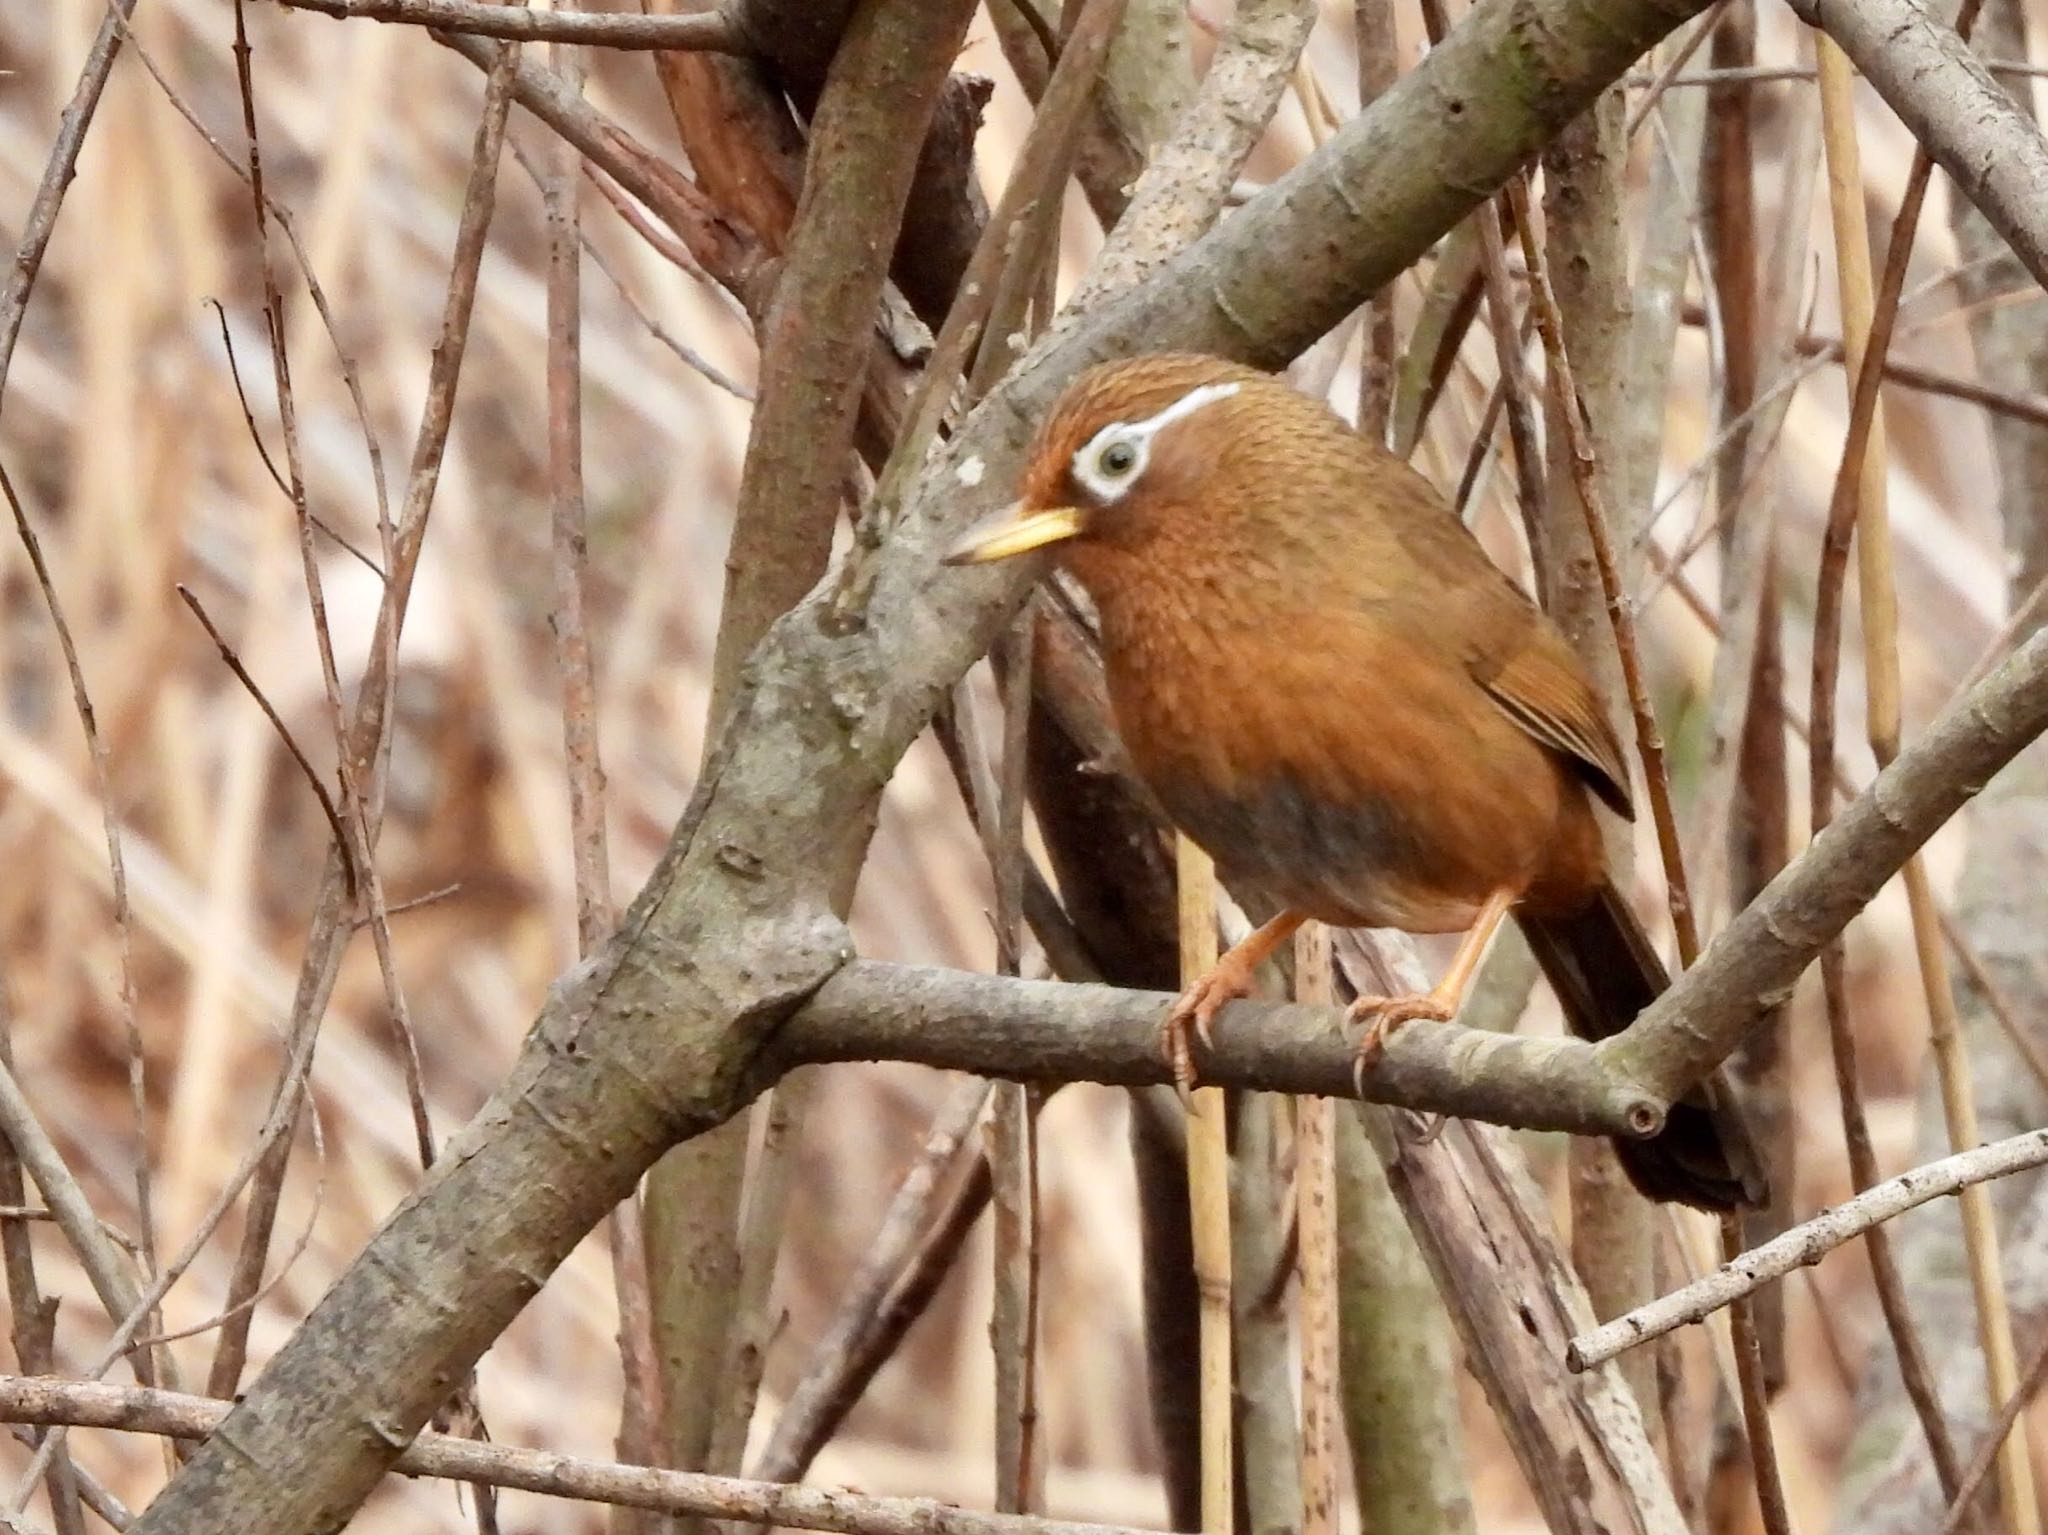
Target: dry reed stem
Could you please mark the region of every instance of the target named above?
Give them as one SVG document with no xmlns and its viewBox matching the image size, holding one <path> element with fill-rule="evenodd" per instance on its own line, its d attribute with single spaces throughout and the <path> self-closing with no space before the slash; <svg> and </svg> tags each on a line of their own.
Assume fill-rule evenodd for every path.
<svg viewBox="0 0 2048 1535">
<path fill-rule="evenodd" d="M 1199 1358 L 1202 1528 L 1204 1535 L 1230 1535 L 1234 1521 L 1232 1294 L 1229 1174 L 1225 1092 L 1219 1087 L 1200 1086 L 1187 1095 L 1187 1158 L 1191 1225 L 1200 1322 Z M 1178 886 L 1178 930 L 1183 985 L 1193 985 L 1217 964 L 1214 864 L 1205 851 L 1183 834 L 1175 839 Z"/>
<path fill-rule="evenodd" d="M 1834 696 L 1846 547 L 1854 532 L 1862 604 L 1869 740 L 1881 769 L 1896 758 L 1900 744 L 1898 633 L 1886 492 L 1886 447 L 1879 397 L 1881 368 L 1868 365 L 1887 351 L 1933 158 L 1924 146 L 1917 148 L 1887 254 L 1881 289 L 1873 291 L 1848 58 L 1824 35 L 1816 42 L 1847 365 L 1856 382 L 1841 463 L 1830 504 L 1815 621 L 1812 774 L 1815 826 L 1826 822 L 1832 785 Z M 1930 1029 L 1930 1037 L 1952 1149 L 1962 1150 L 1980 1141 L 1968 1061 L 1963 1052 L 1932 892 L 1917 856 L 1903 870 Z M 1962 1198 L 1964 1236 L 1993 1413 L 2018 1390 L 2018 1367 L 2004 1293 L 1995 1221 L 1985 1192 L 1974 1188 Z M 2028 1450 L 2014 1441 L 2001 1458 L 1999 1486 L 2011 1535 L 2037 1535 L 2040 1521 Z M 1978 10 L 1978 0 L 1966 0 L 1956 22 L 1965 37 Z"/>
<path fill-rule="evenodd" d="M 1300 1477 L 1302 1512 L 1301 1535 L 1335 1535 L 1338 1527 L 1338 1436 L 1341 1414 L 1338 1399 L 1338 1297 L 1334 1104 L 1330 1099 L 1310 1095 L 1295 1101 L 1295 1217 L 1298 1239 L 1301 1429 Z M 1322 923 L 1305 923 L 1295 936 L 1295 996 L 1299 1002 L 1328 1005 L 1334 1002 L 1330 935 Z"/>
</svg>

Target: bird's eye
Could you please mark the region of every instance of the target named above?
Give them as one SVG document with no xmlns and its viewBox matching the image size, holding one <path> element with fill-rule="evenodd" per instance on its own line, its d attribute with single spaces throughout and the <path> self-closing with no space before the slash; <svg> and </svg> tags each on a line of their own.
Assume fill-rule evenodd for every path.
<svg viewBox="0 0 2048 1535">
<path fill-rule="evenodd" d="M 1137 466 L 1138 452 L 1134 445 L 1124 440 L 1115 440 L 1104 447 L 1098 455 L 1097 462 L 1100 473 L 1113 478 L 1119 478 L 1130 473 Z"/>
</svg>

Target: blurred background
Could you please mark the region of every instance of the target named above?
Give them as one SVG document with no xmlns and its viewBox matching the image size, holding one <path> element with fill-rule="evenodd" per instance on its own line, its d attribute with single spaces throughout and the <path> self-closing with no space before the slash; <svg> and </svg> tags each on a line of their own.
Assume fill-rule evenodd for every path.
<svg viewBox="0 0 2048 1535">
<path fill-rule="evenodd" d="M 226 0 L 141 0 L 36 287 L 0 409 L 0 452 L 40 535 L 104 733 L 129 885 L 147 1124 L 133 1114 L 109 867 L 94 776 L 48 611 L 18 539 L 0 538 L 0 953 L 15 1072 L 105 1221 L 136 1231 L 135 1164 L 147 1161 L 161 1246 L 183 1242 L 250 1143 L 269 1100 L 329 830 L 297 767 L 174 590 L 189 585 L 318 767 L 334 758 L 291 512 L 258 454 L 229 368 L 230 340 L 258 428 L 273 442 L 276 415 L 248 193 L 207 140 L 243 152 Z M 551 610 L 544 357 L 546 237 L 534 178 L 506 156 L 449 452 L 404 637 L 382 874 L 406 987 L 436 1136 L 446 1138 L 497 1084 L 552 979 L 575 960 L 575 899 Z M 586 188 L 583 299 L 590 604 L 616 900 L 630 899 L 663 847 L 695 776 L 756 349 L 743 313 L 658 253 Z M 416 28 L 330 20 L 249 7 L 267 175 L 333 308 L 333 339 L 289 274 L 285 308 L 313 511 L 343 539 L 376 549 L 375 479 L 335 347 L 355 366 L 386 475 L 402 486 L 443 295 L 483 77 Z M 1053 1098 L 1043 1120 L 1044 1401 L 1049 1512 L 1149 1526 L 1166 1521 L 1145 1377 L 1135 1205 L 1122 1094 L 1082 1084 Z M 403 1070 L 366 935 L 347 954 L 312 1073 L 320 1137 L 301 1127 L 250 1344 L 253 1373 L 419 1176 Z M 1963 679 L 2004 622 L 2011 571 L 1987 408 L 1949 393 L 1887 391 L 1908 737 Z M 821 1332 L 948 1085 L 921 1068 L 826 1070 L 803 1130 L 756 1444 Z M 814 1480 L 987 1504 L 993 1493 L 987 1224 L 810 1475 Z M 951 777 L 928 740 L 897 774 L 854 910 L 864 954 L 984 969 L 993 961 L 987 869 Z M 1777 1403 L 1780 1449 L 1800 1527 L 1819 1531 L 1886 1465 L 1849 1456 L 1884 1337 L 1861 1252 L 1846 1248 L 1787 1284 L 1789 1384 Z M 620 1395 L 615 1296 L 602 1237 L 591 1238 L 484 1360 L 478 1394 L 497 1440 L 611 1457 Z M 1848 978 L 1877 1155 L 1888 1173 L 1939 1147 L 1924 1085 L 1927 1027 L 1903 901 L 1889 893 L 1853 931 Z M 103 7 L 93 0 L 0 3 L 0 231 L 15 239 Z M 1803 711 L 1814 567 L 1846 409 L 1841 367 L 1819 355 L 1789 398 L 1778 477 L 1789 691 Z M 2040 292 L 2013 271 L 1990 300 L 1967 281 L 1939 175 L 1908 282 L 1895 357 L 1949 381 L 1980 379 L 1970 320 L 1993 304 L 2048 341 Z M 1714 333 L 1682 324 L 1670 373 L 1654 537 L 1712 600 L 1719 574 L 1697 464 L 1714 446 Z M 1929 850 L 1935 887 L 1949 897 L 1987 834 L 2003 838 L 1978 903 L 2022 1005 L 2048 992 L 2029 967 L 2048 845 L 1997 819 L 1953 825 Z M 1683 797 L 1697 776 L 1714 640 L 1685 605 L 1646 574 L 1642 623 Z M 1787 1030 L 1802 1215 L 1849 1188 L 1826 1036 L 1805 988 Z M 1533 1505 L 1476 1389 L 1465 1383 L 1466 1452 L 1481 1530 L 1537 1528 Z M 1495 367 L 1483 326 L 1474 329 L 1417 459 L 1440 485 L 1456 483 Z M 107 1335 L 102 1309 L 54 1230 L 31 1226 L 43 1285 L 58 1298 L 55 1367 L 83 1371 Z M 977 169 L 994 197 L 1030 111 L 984 16 L 958 66 L 993 78 Z M 595 55 L 590 99 L 667 154 L 676 140 L 648 54 Z M 1810 78 L 1752 82 L 1759 225 L 1777 237 L 1794 103 Z M 345 686 L 363 672 L 377 579 L 335 541 L 322 541 L 323 578 Z M 1881 249 L 1912 145 L 1880 102 L 1860 94 L 1864 195 Z M 354 1526 L 367 1532 L 471 1530 L 465 1494 L 393 1479 Z M 165 1302 L 169 1330 L 204 1324 L 222 1308 L 242 1215 L 238 1208 Z M 165 1474 L 151 1440 L 79 1431 L 75 1453 L 133 1508 Z M 1340 115 L 1357 102 L 1351 4 L 1327 3 L 1305 60 Z M 1807 208 L 1804 331 L 1839 337 L 1824 193 Z M 1301 96 L 1287 101 L 1245 178 L 1270 181 L 1310 150 Z M 1521 561 L 1510 472 L 1483 479 L 1474 515 L 1504 561 Z M 507 1494 L 505 1530 L 599 1530 L 601 1511 Z M 1782 69 L 1811 63 L 1789 11 L 1760 8 L 1757 62 Z M 1063 225 L 1062 288 L 1085 274 L 1101 231 L 1077 190 Z M 1859 782 L 1869 773 L 1853 627 L 1844 665 L 1844 754 Z M 1912 1258 L 1957 1269 L 1952 1211 L 1936 1211 Z M 2031 1079 L 2007 1061 L 1983 1087 L 2025 1124 Z M 1194 0 L 1189 40 L 1199 66 L 1228 0 Z M 1562 1148 L 1532 1137 L 1528 1149 L 1564 1210 Z M 210 1334 L 173 1345 L 189 1381 L 205 1379 Z M 1404 66 L 1423 48 L 1420 20 L 1396 5 Z M 553 142 L 516 109 L 511 137 L 530 156 Z M 1328 373 L 1336 401 L 1357 400 L 1355 359 Z M 1420 299 L 1415 273 L 1395 288 L 1404 330 Z M 1558 1027 L 1540 988 L 1522 1026 Z M 2038 39 L 2048 3 L 2019 7 Z M 28 1452 L 0 1441 L 10 1480 Z"/>
</svg>

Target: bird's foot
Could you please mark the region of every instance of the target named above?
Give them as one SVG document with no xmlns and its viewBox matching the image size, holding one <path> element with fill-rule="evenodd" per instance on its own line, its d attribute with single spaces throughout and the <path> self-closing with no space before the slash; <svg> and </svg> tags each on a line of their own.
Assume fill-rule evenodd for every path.
<svg viewBox="0 0 2048 1535">
<path fill-rule="evenodd" d="M 1366 1024 L 1366 1031 L 1357 1048 L 1354 1059 L 1354 1085 L 1362 1098 L 1365 1074 L 1380 1058 L 1393 1031 L 1403 1023 L 1419 1018 L 1448 1022 L 1456 1016 L 1456 1001 L 1433 991 L 1393 997 L 1361 996 L 1352 1003 L 1347 1012 L 1347 1021 Z"/>
<path fill-rule="evenodd" d="M 1160 1025 L 1161 1048 L 1184 1100 L 1195 1085 L 1194 1041 L 1198 1036 L 1205 1051 L 1213 1047 L 1212 1025 L 1215 1016 L 1227 1003 L 1250 995 L 1254 985 L 1253 967 L 1227 953 L 1214 967 L 1182 991 Z"/>
</svg>

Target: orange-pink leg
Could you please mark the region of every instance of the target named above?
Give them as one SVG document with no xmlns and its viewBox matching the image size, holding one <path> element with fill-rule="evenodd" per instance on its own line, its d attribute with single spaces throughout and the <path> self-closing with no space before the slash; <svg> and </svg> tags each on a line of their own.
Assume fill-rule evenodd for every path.
<svg viewBox="0 0 2048 1535">
<path fill-rule="evenodd" d="M 1211 1027 L 1215 1014 L 1228 1002 L 1251 994 L 1256 968 L 1287 942 L 1306 919 L 1304 914 L 1285 910 L 1222 955 L 1215 966 L 1180 993 L 1161 1025 L 1162 1050 L 1183 1093 L 1191 1089 L 1195 1081 L 1193 1040 L 1198 1034 L 1205 1048 L 1212 1044 Z"/>
<path fill-rule="evenodd" d="M 1358 1046 L 1354 1075 L 1362 1081 L 1364 1072 L 1378 1059 L 1395 1027 L 1417 1017 L 1445 1021 L 1453 1019 L 1492 938 L 1514 901 L 1514 893 L 1503 889 L 1491 895 L 1463 939 L 1443 977 L 1429 992 L 1392 997 L 1361 996 L 1352 1003 L 1348 1015 L 1352 1022 L 1368 1022 L 1367 1031 Z"/>
</svg>

